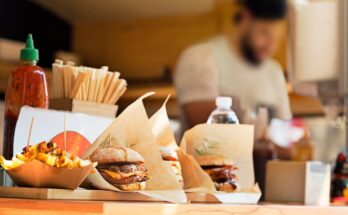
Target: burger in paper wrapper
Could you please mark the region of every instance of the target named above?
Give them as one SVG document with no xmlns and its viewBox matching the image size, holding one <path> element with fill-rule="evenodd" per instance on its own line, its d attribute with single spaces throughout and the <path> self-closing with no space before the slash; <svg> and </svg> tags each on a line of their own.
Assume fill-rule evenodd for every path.
<svg viewBox="0 0 348 215">
<path fill-rule="evenodd" d="M 160 146 L 160 151 L 163 161 L 168 162 L 172 169 L 175 174 L 177 181 L 181 184 L 182 188 L 184 186 L 183 181 L 183 179 L 181 169 L 181 165 L 178 159 L 178 156 L 175 150 L 173 150 L 168 147 L 166 147 Z"/>
<path fill-rule="evenodd" d="M 234 162 L 230 160 L 228 160 L 220 156 L 208 155 L 204 156 L 195 157 L 195 158 L 198 163 L 203 169 L 211 178 L 214 183 L 216 188 L 218 191 L 231 192 L 238 191 L 239 189 L 238 178 L 235 173 L 238 169 L 235 165 L 234 167 Z"/>
<path fill-rule="evenodd" d="M 178 203 L 183 203 L 187 202 L 187 197 L 170 166 L 162 159 L 157 141 L 153 134 L 149 119 L 142 100 L 154 93 L 147 93 L 141 97 L 127 107 L 93 143 L 91 147 L 84 153 L 83 157 L 88 157 L 95 161 L 101 162 L 97 168 L 96 174 L 90 174 L 85 181 L 85 186 L 91 186 L 95 188 L 116 191 L 131 192 L 146 196 L 163 201 Z M 109 158 L 107 161 L 94 157 L 99 154 L 98 150 L 105 151 L 104 153 L 111 149 L 119 151 L 117 153 L 122 153 L 121 160 L 112 160 L 115 158 Z M 123 157 L 125 155 L 120 147 L 125 147 L 129 153 L 137 152 L 143 159 L 138 159 L 130 160 L 133 156 Z M 133 184 L 133 182 L 137 184 L 135 188 L 130 188 L 129 184 Z M 143 190 L 138 190 L 142 188 L 146 180 L 146 188 Z M 108 174 L 102 175 L 105 170 L 109 170 Z M 118 168 L 122 164 L 126 165 L 126 167 Z M 123 174 L 130 171 L 130 174 Z M 144 163 L 147 170 L 144 169 Z M 110 179 L 109 175 L 113 175 Z"/>
<path fill-rule="evenodd" d="M 201 168 L 196 172 L 200 172 L 200 176 L 203 177 L 202 172 L 215 184 L 216 190 L 221 191 L 234 192 L 238 191 L 239 193 L 251 190 L 255 184 L 252 155 L 253 143 L 253 126 L 247 125 L 210 124 L 200 124 L 185 132 L 180 146 L 185 153 L 192 155 L 197 163 Z M 199 189 L 197 188 L 212 186 L 208 183 L 202 183 L 197 180 L 193 181 L 192 179 L 184 174 L 185 184 L 187 180 L 191 183 L 190 189 Z"/>
<path fill-rule="evenodd" d="M 98 149 L 90 156 L 90 160 L 98 162 L 97 169 L 104 179 L 117 188 L 121 190 L 127 191 L 136 190 L 141 190 L 145 189 L 146 185 L 146 181 L 149 179 L 147 171 L 144 164 L 144 160 L 142 156 L 134 150 L 127 148 L 106 148 L 102 149 Z"/>
</svg>

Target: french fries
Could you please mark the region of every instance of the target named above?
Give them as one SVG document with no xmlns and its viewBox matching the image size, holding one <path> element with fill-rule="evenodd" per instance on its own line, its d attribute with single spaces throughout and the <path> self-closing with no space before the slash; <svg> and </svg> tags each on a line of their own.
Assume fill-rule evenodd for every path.
<svg viewBox="0 0 348 215">
<path fill-rule="evenodd" d="M 92 161 L 86 160 L 82 160 L 82 159 L 63 150 L 57 147 L 57 144 L 53 142 L 42 142 L 32 146 L 28 146 L 24 148 L 22 153 L 18 153 L 12 160 L 6 160 L 4 157 L 0 156 L 0 165 L 6 170 L 13 169 L 22 165 L 35 159 L 40 161 L 48 165 L 53 167 L 64 168 L 78 168 L 90 165 Z M 93 164 L 96 166 L 96 163 Z"/>
<path fill-rule="evenodd" d="M 22 165 L 26 163 L 25 162 L 15 157 L 11 160 L 7 160 L 2 156 L 0 156 L 0 163 L 2 167 L 6 170 L 13 169 Z"/>
</svg>

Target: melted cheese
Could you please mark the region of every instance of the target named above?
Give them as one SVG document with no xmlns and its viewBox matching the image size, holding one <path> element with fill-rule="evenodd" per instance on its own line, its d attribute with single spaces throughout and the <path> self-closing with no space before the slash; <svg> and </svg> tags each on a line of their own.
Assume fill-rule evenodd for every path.
<svg viewBox="0 0 348 215">
<path fill-rule="evenodd" d="M 124 178 L 130 177 L 136 175 L 140 175 L 140 176 L 144 175 L 145 177 L 146 173 L 138 171 L 134 172 L 126 173 L 120 172 L 116 172 L 108 170 L 101 169 L 99 170 L 107 174 L 111 177 L 117 180 Z"/>
</svg>

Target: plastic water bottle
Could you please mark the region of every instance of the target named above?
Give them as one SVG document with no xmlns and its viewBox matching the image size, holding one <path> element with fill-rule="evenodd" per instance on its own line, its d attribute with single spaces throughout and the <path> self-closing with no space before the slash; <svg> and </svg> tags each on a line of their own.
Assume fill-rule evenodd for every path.
<svg viewBox="0 0 348 215">
<path fill-rule="evenodd" d="M 210 115 L 207 122 L 209 124 L 239 124 L 239 121 L 234 111 L 231 109 L 232 105 L 232 98 L 230 97 L 217 97 L 216 100 L 216 105 L 217 107 Z"/>
</svg>

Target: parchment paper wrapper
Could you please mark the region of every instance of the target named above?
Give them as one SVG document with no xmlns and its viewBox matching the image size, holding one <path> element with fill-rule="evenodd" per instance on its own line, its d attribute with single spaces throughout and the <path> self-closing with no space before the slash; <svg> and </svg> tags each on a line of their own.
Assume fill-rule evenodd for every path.
<svg viewBox="0 0 348 215">
<path fill-rule="evenodd" d="M 179 148 L 177 144 L 172 130 L 170 126 L 170 123 L 166 109 L 166 105 L 170 97 L 170 95 L 169 94 L 160 109 L 155 113 L 152 116 L 149 120 L 152 131 L 153 134 L 157 144 L 164 147 L 173 148 L 171 149 L 176 150 Z"/>
<path fill-rule="evenodd" d="M 141 154 L 145 161 L 145 165 L 148 170 L 150 179 L 147 182 L 146 190 L 140 191 L 135 191 L 145 195 L 165 201 L 177 203 L 183 203 L 187 202 L 186 196 L 179 183 L 176 179 L 175 175 L 167 164 L 163 162 L 161 157 L 159 147 L 153 134 L 150 122 L 143 104 L 143 99 L 155 93 L 147 93 L 126 108 L 100 136 L 93 144 L 91 148 L 87 150 L 83 157 L 87 157 L 92 154 L 95 149 L 100 148 L 105 148 L 110 147 L 109 138 L 109 133 L 111 137 L 111 147 L 122 146 L 131 148 Z M 88 176 L 85 182 L 97 188 L 116 191 L 121 191 L 105 181 L 97 170 L 96 173 Z"/>
<path fill-rule="evenodd" d="M 71 169 L 63 168 L 52 167 L 37 160 L 32 160 L 32 161 L 13 169 L 6 171 L 10 176 L 16 185 L 20 186 L 24 186 L 40 188 L 55 188 L 74 189 L 78 188 L 83 181 L 87 176 L 93 168 L 92 164 L 84 167 Z"/>
<path fill-rule="evenodd" d="M 184 155 L 186 153 L 192 156 L 181 157 L 181 163 L 183 167 L 183 173 L 186 191 L 189 192 L 208 192 L 212 194 L 223 203 L 246 203 L 253 204 L 257 202 L 261 196 L 258 186 L 254 184 L 253 158 L 252 155 L 254 134 L 253 133 L 253 126 L 247 125 L 208 124 L 201 124 L 185 132 L 185 133 L 180 146 Z M 241 188 L 240 192 L 236 193 L 217 192 L 213 183 L 208 174 L 207 175 L 194 159 L 194 157 L 205 156 L 208 155 L 218 155 L 230 160 L 233 160 L 235 164 L 239 169 L 236 173 L 238 177 Z"/>
<path fill-rule="evenodd" d="M 178 147 L 172 130 L 170 126 L 170 123 L 166 109 L 166 105 L 171 95 L 169 95 L 159 110 L 150 118 L 150 122 L 154 136 L 158 145 L 170 148 L 177 151 L 179 162 L 181 163 L 182 173 L 184 181 L 184 189 L 193 189 L 198 190 L 204 192 L 211 192 L 216 191 L 215 187 L 209 176 L 203 171 L 195 160 L 192 156 L 185 153 L 182 149 Z"/>
</svg>

